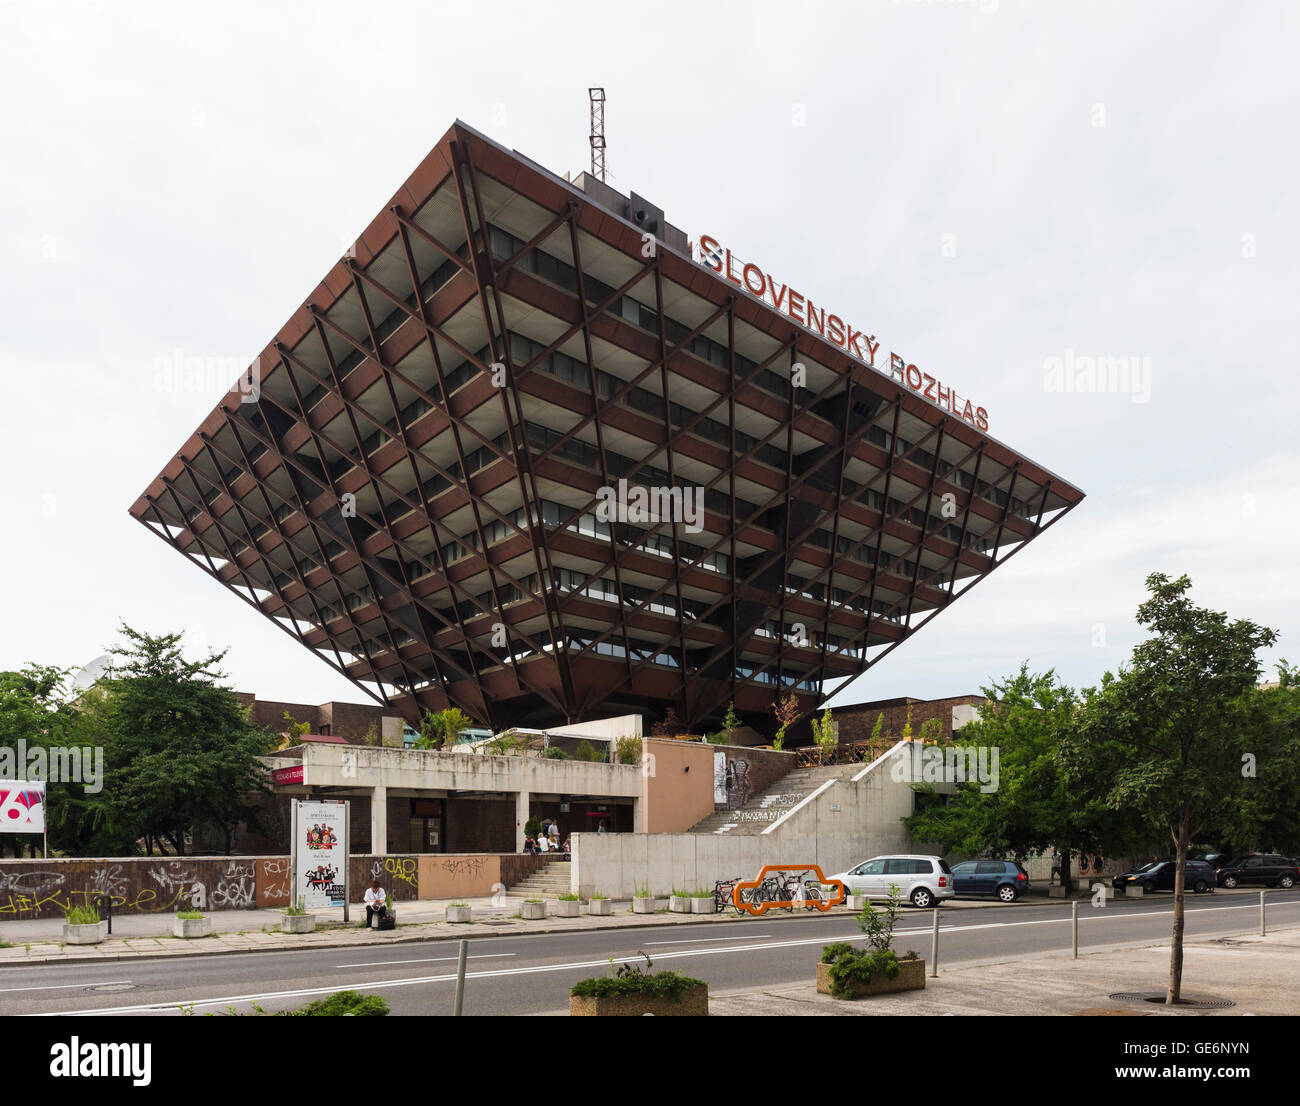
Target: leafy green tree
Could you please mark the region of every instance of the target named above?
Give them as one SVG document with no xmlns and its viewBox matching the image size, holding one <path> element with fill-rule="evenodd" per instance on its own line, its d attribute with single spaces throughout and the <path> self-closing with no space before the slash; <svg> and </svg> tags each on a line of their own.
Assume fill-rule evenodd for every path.
<svg viewBox="0 0 1300 1106">
<path fill-rule="evenodd" d="M 1149 598 L 1139 606 L 1137 619 L 1152 635 L 1135 648 L 1130 666 L 1104 676 L 1100 690 L 1089 689 L 1079 725 L 1063 745 L 1061 760 L 1068 779 L 1108 783 L 1106 799 L 1114 809 L 1134 811 L 1149 828 L 1166 832 L 1174 848 L 1175 894 L 1167 1004 L 1180 1001 L 1183 960 L 1185 866 L 1191 840 L 1250 802 L 1256 779 L 1244 774 L 1245 765 L 1267 735 L 1250 730 L 1260 670 L 1256 651 L 1275 642 L 1277 632 L 1245 620 L 1229 621 L 1226 614 L 1194 606 L 1189 597 L 1191 579 L 1155 573 L 1146 579 Z"/>
<path fill-rule="evenodd" d="M 222 835 L 227 855 L 233 850 L 233 831 L 240 822 L 256 823 L 256 811 L 249 799 L 267 792 L 264 766 L 256 759 L 272 750 L 277 737 L 250 724 L 246 711 L 232 691 L 219 683 L 225 675 L 217 668 L 226 651 L 192 662 L 185 659 L 179 645 L 181 634 L 152 636 L 122 625 L 121 632 L 128 642 L 109 651 L 114 658 L 110 675 L 100 682 L 106 696 L 99 719 L 107 745 L 105 789 L 119 825 L 127 829 L 133 839 L 165 840 L 183 854 L 185 833 L 202 824 L 214 825 Z"/>
<path fill-rule="evenodd" d="M 1278 686 L 1257 691 L 1246 697 L 1251 719 L 1247 723 L 1248 732 L 1258 736 L 1242 765 L 1243 782 L 1240 804 L 1211 835 L 1217 847 L 1238 856 L 1253 850 L 1292 856 L 1300 855 L 1300 673 L 1284 659 L 1278 663 Z"/>
<path fill-rule="evenodd" d="M 968 856 L 1010 856 L 1022 861 L 1055 845 L 1063 855 L 1062 879 L 1068 893 L 1072 888 L 1069 858 L 1081 852 L 1112 856 L 1132 848 L 1142 831 L 1135 818 L 1106 804 L 1104 791 L 1079 780 L 1067 781 L 1057 759 L 1059 745 L 1076 724 L 1079 705 L 1075 691 L 1060 683 L 1053 671 L 1032 675 L 1024 664 L 1017 675 L 984 688 L 979 719 L 963 727 L 959 748 L 982 747 L 998 751 L 997 787 L 985 792 L 977 781 L 961 784 L 945 804 L 931 785 L 913 783 L 920 795 L 917 812 L 903 821 L 915 839 L 938 843 L 943 851 Z"/>
<path fill-rule="evenodd" d="M 811 722 L 813 741 L 817 750 L 819 762 L 825 763 L 826 759 L 834 750 L 838 744 L 838 724 L 834 721 L 831 709 L 827 707 L 820 719 L 814 717 Z"/>
<path fill-rule="evenodd" d="M 451 748 L 456 744 L 461 733 L 472 724 L 471 720 L 457 708 L 453 707 L 439 712 L 426 711 L 421 721 L 420 736 L 414 744 L 416 749 L 433 750 Z"/>
</svg>

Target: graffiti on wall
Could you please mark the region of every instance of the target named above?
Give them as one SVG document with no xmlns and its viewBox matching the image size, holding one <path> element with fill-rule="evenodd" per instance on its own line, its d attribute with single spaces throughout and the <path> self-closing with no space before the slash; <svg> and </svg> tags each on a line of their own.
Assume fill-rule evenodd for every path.
<svg viewBox="0 0 1300 1106">
<path fill-rule="evenodd" d="M 485 866 L 486 862 L 485 857 L 475 856 L 466 856 L 464 857 L 446 858 L 439 863 L 439 867 L 445 872 L 453 876 L 467 876 L 473 878 L 479 877 Z"/>
<path fill-rule="evenodd" d="M 729 758 L 726 767 L 726 809 L 735 810 L 741 808 L 748 802 L 752 792 L 749 761 L 743 758 Z"/>
</svg>

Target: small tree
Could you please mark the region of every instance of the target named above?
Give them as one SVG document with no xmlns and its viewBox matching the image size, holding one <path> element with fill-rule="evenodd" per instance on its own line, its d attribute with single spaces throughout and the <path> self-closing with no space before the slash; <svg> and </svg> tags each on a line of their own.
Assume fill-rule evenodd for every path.
<svg viewBox="0 0 1300 1106">
<path fill-rule="evenodd" d="M 783 749 L 784 741 L 788 728 L 798 720 L 800 712 L 797 696 L 792 690 L 784 699 L 777 699 L 773 701 L 772 710 L 778 724 L 778 728 L 773 740 L 773 748 L 779 751 Z"/>
<path fill-rule="evenodd" d="M 461 733 L 471 725 L 471 720 L 457 708 L 453 707 L 439 712 L 427 711 L 421 721 L 420 736 L 413 746 L 418 749 L 435 750 L 453 747 L 457 742 Z"/>
<path fill-rule="evenodd" d="M 734 701 L 730 701 L 722 725 L 722 734 L 728 743 L 730 743 L 733 732 L 741 728 L 742 724 L 735 711 L 734 706 Z"/>
<path fill-rule="evenodd" d="M 674 709 L 669 706 L 663 720 L 652 727 L 652 736 L 663 737 L 672 737 L 682 732 L 682 726 Z"/>
<path fill-rule="evenodd" d="M 811 723 L 814 744 L 817 748 L 818 762 L 824 764 L 838 744 L 838 724 L 834 721 L 831 710 L 828 706 L 820 719 L 814 717 Z"/>
<path fill-rule="evenodd" d="M 1106 672 L 1099 692 L 1090 689 L 1078 732 L 1062 755 L 1073 775 L 1101 777 L 1110 781 L 1109 801 L 1114 807 L 1135 810 L 1151 828 L 1162 827 L 1174 847 L 1175 891 L 1167 1005 L 1180 1002 L 1183 958 L 1185 871 L 1190 842 L 1204 829 L 1240 807 L 1253 782 L 1244 767 L 1266 735 L 1251 731 L 1250 712 L 1260 669 L 1255 653 L 1275 642 L 1277 632 L 1242 619 L 1230 623 L 1226 614 L 1196 607 L 1187 596 L 1192 581 L 1185 575 L 1174 581 L 1157 572 L 1145 581 L 1151 596 L 1138 608 L 1137 620 L 1153 634 L 1134 649 L 1131 666 L 1115 676 Z"/>
</svg>

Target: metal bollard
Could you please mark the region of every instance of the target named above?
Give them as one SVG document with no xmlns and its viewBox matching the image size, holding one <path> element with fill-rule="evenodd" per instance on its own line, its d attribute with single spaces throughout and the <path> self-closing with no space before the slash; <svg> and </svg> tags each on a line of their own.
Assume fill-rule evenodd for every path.
<svg viewBox="0 0 1300 1106">
<path fill-rule="evenodd" d="M 933 916 L 932 933 L 932 943 L 931 956 L 932 968 L 930 974 L 932 978 L 937 978 L 938 971 L 939 951 L 939 911 L 936 906 L 932 912 Z"/>
<path fill-rule="evenodd" d="M 95 899 L 95 905 L 101 921 L 105 920 L 108 922 L 107 929 L 107 934 L 112 935 L 112 902 L 111 895 L 104 893 L 99 893 Z"/>
<path fill-rule="evenodd" d="M 1074 899 L 1071 903 L 1072 911 L 1072 957 L 1077 960 L 1078 956 L 1078 901 Z"/>
<path fill-rule="evenodd" d="M 1266 936 L 1265 896 L 1265 891 L 1260 890 L 1259 913 L 1260 936 Z"/>
<path fill-rule="evenodd" d="M 463 1008 L 464 987 L 466 970 L 468 941 L 464 939 L 460 939 L 459 946 L 457 972 L 453 1016 L 462 1016 Z"/>
</svg>

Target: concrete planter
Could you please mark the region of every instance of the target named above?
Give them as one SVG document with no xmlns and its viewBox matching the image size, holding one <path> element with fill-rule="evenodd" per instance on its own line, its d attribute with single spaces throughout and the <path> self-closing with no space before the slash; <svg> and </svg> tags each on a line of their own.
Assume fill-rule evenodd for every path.
<svg viewBox="0 0 1300 1106">
<path fill-rule="evenodd" d="M 1125 898 L 1143 898 L 1147 893 L 1144 886 L 1135 884 L 1130 884 L 1123 888 Z"/>
<path fill-rule="evenodd" d="M 75 945 L 89 945 L 101 943 L 107 936 L 109 923 L 105 920 L 96 923 L 82 924 L 63 924 L 63 938 L 65 943 Z"/>
<path fill-rule="evenodd" d="M 866 896 L 856 895 L 850 895 L 846 897 L 844 905 L 850 910 L 856 913 L 860 913 L 867 905 L 869 901 Z"/>
<path fill-rule="evenodd" d="M 174 917 L 172 921 L 172 929 L 174 937 L 187 939 L 207 937 L 212 934 L 212 922 L 210 918 L 206 917 L 194 919 Z"/>
<path fill-rule="evenodd" d="M 555 904 L 554 912 L 557 917 L 576 917 L 580 916 L 581 910 L 581 902 L 578 900 L 558 900 Z"/>
<path fill-rule="evenodd" d="M 469 923 L 472 919 L 472 908 L 469 906 L 458 906 L 450 905 L 445 908 L 445 920 L 450 923 Z"/>
<path fill-rule="evenodd" d="M 593 899 L 588 904 L 588 914 L 596 916 L 611 916 L 613 912 L 613 904 L 612 900 L 606 899 Z"/>
<path fill-rule="evenodd" d="M 282 919 L 282 931 L 288 933 L 307 933 L 314 932 L 316 925 L 316 916 L 309 913 L 301 915 L 283 914 Z"/>
<path fill-rule="evenodd" d="M 696 897 L 689 900 L 691 905 L 691 913 L 696 914 L 705 914 L 710 915 L 716 912 L 714 899 L 711 896 L 706 898 L 702 897 Z"/>
<path fill-rule="evenodd" d="M 598 998 L 570 996 L 570 1016 L 643 1016 L 648 1014 L 658 1016 L 708 1016 L 708 994 L 707 985 L 699 984 L 684 991 L 679 1000 L 638 996 L 619 996 Z"/>
<path fill-rule="evenodd" d="M 632 901 L 632 908 L 634 913 L 643 914 L 651 914 L 656 911 L 658 900 L 648 897 L 635 897 Z"/>
<path fill-rule="evenodd" d="M 855 985 L 851 997 L 858 998 L 921 989 L 926 987 L 925 961 L 918 959 L 900 961 L 900 972 L 897 978 L 891 980 L 882 976 L 873 976 L 868 983 Z M 831 983 L 829 973 L 830 964 L 818 963 L 817 968 L 817 980 L 816 988 L 819 994 L 831 994 Z"/>
<path fill-rule="evenodd" d="M 692 913 L 692 900 L 686 896 L 671 895 L 670 898 L 670 911 L 676 913 Z"/>
<path fill-rule="evenodd" d="M 522 917 L 526 920 L 540 920 L 546 918 L 546 906 L 545 902 L 525 902 L 521 904 L 521 911 Z"/>
<path fill-rule="evenodd" d="M 1106 900 L 1113 900 L 1116 896 L 1115 888 L 1111 886 L 1102 884 L 1103 885 L 1095 885 L 1089 889 L 1090 895 L 1094 898 L 1100 898 Z"/>
<path fill-rule="evenodd" d="M 1048 889 L 1049 896 L 1053 898 L 1066 898 L 1066 891 L 1064 887 L 1060 885 L 1051 885 Z"/>
</svg>

